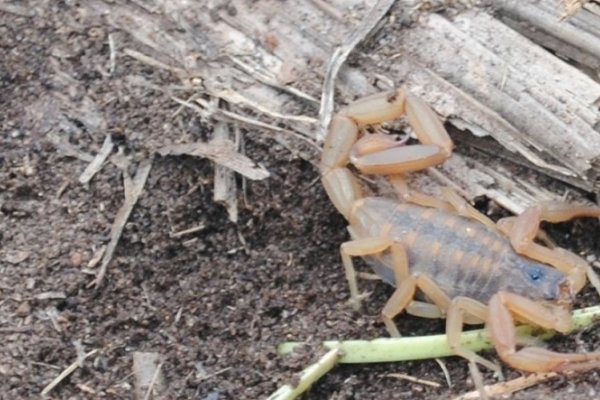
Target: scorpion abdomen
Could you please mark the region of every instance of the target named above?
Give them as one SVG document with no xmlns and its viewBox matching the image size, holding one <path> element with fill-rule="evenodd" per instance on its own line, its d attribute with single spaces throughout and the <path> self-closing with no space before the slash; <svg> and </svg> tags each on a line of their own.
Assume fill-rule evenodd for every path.
<svg viewBox="0 0 600 400">
<path fill-rule="evenodd" d="M 450 297 L 465 296 L 485 302 L 501 289 L 530 298 L 551 300 L 557 298 L 561 284 L 566 278 L 564 274 L 554 268 L 522 256 L 514 251 L 508 239 L 500 232 L 471 219 L 440 209 L 423 207 L 418 205 L 403 203 L 380 197 L 369 197 L 359 201 L 354 210 L 352 224 L 354 236 L 367 237 L 387 237 L 402 245 L 407 253 L 411 273 L 426 274 Z M 392 259 L 387 251 L 378 257 L 366 257 L 367 261 L 381 278 L 392 285 L 395 280 L 391 267 Z"/>
</svg>

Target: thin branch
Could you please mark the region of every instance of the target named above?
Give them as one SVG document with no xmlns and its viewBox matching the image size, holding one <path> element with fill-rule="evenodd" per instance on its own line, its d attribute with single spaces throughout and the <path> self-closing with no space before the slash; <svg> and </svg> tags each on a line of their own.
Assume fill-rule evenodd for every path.
<svg viewBox="0 0 600 400">
<path fill-rule="evenodd" d="M 97 349 L 89 352 L 85 354 L 80 358 L 74 362 L 62 372 L 43 389 L 40 396 L 45 396 L 61 382 L 78 368 L 82 366 L 82 362 L 87 358 L 97 353 L 98 351 Z"/>
<path fill-rule="evenodd" d="M 333 349 L 328 352 L 316 363 L 309 366 L 301 372 L 298 382 L 293 385 L 287 384 L 279 388 L 276 392 L 269 396 L 267 400 L 292 400 L 294 399 L 305 391 L 315 382 L 335 366 L 342 353 L 340 350 Z"/>
<path fill-rule="evenodd" d="M 123 170 L 124 188 L 124 195 L 125 199 L 124 203 L 118 211 L 112 226 L 110 234 L 111 238 L 103 257 L 101 266 L 93 283 L 96 287 L 101 287 L 106 274 L 107 268 L 112 259 L 125 225 L 138 199 L 142 192 L 152 166 L 152 157 L 142 161 L 138 166 L 137 172 L 133 180 L 129 175 L 127 168 L 128 163 L 118 166 Z"/>
<path fill-rule="evenodd" d="M 317 134 L 318 140 L 323 140 L 327 128 L 331 119 L 334 107 L 334 96 L 335 82 L 340 69 L 350 54 L 358 44 L 364 40 L 375 28 L 379 22 L 387 13 L 396 0 L 379 0 L 367 16 L 342 45 L 336 48 L 328 63 L 322 92 L 319 116 L 321 131 Z"/>
<path fill-rule="evenodd" d="M 208 143 L 200 142 L 168 145 L 164 146 L 157 150 L 157 153 L 163 156 L 168 155 L 180 155 L 185 154 L 193 156 L 205 157 L 218 164 L 226 167 L 252 180 L 260 180 L 265 179 L 270 176 L 270 172 L 259 166 L 249 158 L 237 152 L 232 142 L 216 141 L 214 140 Z"/>
<path fill-rule="evenodd" d="M 104 163 L 112 151 L 114 146 L 110 134 L 107 134 L 104 142 L 101 149 L 91 162 L 88 165 L 82 173 L 79 178 L 79 182 L 83 184 L 89 183 L 93 177 L 102 167 Z"/>
<path fill-rule="evenodd" d="M 483 387 L 487 395 L 491 396 L 493 398 L 510 394 L 520 390 L 522 390 L 532 386 L 560 376 L 558 373 L 551 372 L 549 373 L 538 373 L 520 377 L 509 381 L 501 382 L 491 385 L 487 385 Z M 480 390 L 473 390 L 475 391 L 468 392 L 454 398 L 453 400 L 475 400 L 480 398 Z"/>
</svg>

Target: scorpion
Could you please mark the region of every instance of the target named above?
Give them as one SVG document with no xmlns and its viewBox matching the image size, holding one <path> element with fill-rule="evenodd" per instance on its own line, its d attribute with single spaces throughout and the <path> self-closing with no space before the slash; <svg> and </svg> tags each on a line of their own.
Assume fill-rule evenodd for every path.
<svg viewBox="0 0 600 400">
<path fill-rule="evenodd" d="M 401 336 L 393 319 L 402 311 L 424 318 L 446 318 L 447 343 L 452 351 L 472 363 L 482 365 L 501 375 L 500 367 L 463 346 L 460 337 L 465 324 L 484 324 L 499 357 L 510 366 L 526 372 L 543 372 L 587 369 L 600 365 L 600 353 L 559 353 L 530 344 L 522 347 L 517 338 L 515 324 L 524 323 L 568 334 L 571 326 L 571 310 L 574 297 L 584 286 L 591 269 L 581 257 L 560 247 L 549 248 L 537 242 L 542 221 L 557 223 L 580 217 L 599 217 L 600 208 L 572 205 L 561 202 L 545 202 L 529 208 L 519 215 L 504 218 L 495 223 L 450 188 L 442 189 L 442 195 L 437 197 L 409 189 L 405 174 L 441 164 L 451 156 L 454 145 L 440 119 L 423 100 L 400 88 L 355 100 L 333 116 L 326 135 L 320 165 L 322 183 L 333 205 L 346 218 L 351 239 L 340 245 L 341 257 L 349 287 L 351 304 L 359 311 L 364 295 L 359 294 L 352 257 L 363 257 L 383 281 L 396 287 L 381 312 L 381 317 L 390 336 Z M 392 121 L 404 116 L 420 144 L 401 145 L 390 134 L 364 132 L 367 127 Z M 364 174 L 384 175 L 394 187 L 399 199 L 367 195 L 349 165 Z"/>
</svg>

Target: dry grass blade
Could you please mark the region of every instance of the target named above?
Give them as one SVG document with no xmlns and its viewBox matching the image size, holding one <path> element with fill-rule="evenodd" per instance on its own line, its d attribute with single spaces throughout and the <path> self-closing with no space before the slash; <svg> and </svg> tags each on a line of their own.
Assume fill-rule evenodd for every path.
<svg viewBox="0 0 600 400">
<path fill-rule="evenodd" d="M 550 373 L 538 373 L 520 377 L 512 380 L 491 385 L 484 386 L 484 390 L 488 396 L 493 397 L 504 395 L 528 388 L 532 386 L 556 377 L 560 375 L 551 371 Z M 452 400 L 474 400 L 480 398 L 480 392 L 476 389 L 475 391 L 469 392 L 456 397 Z"/>
<path fill-rule="evenodd" d="M 183 236 L 195 233 L 201 231 L 207 227 L 203 224 L 201 224 L 194 227 L 175 232 L 173 232 L 169 233 L 169 237 L 174 238 L 179 238 Z"/>
<path fill-rule="evenodd" d="M 318 100 L 296 88 L 279 84 L 275 78 L 271 77 L 268 73 L 261 69 L 248 66 L 247 63 L 232 55 L 230 58 L 232 62 L 236 64 L 239 68 L 243 70 L 258 81 L 277 89 L 313 103 L 318 104 Z"/>
<path fill-rule="evenodd" d="M 419 378 L 411 376 L 406 374 L 400 373 L 391 373 L 384 375 L 387 377 L 399 379 L 404 380 L 411 382 L 425 385 L 433 387 L 438 388 L 442 385 L 441 384 L 433 381 Z"/>
<path fill-rule="evenodd" d="M 365 18 L 342 45 L 336 48 L 327 65 L 327 70 L 323 86 L 320 111 L 319 111 L 321 130 L 318 135 L 318 139 L 323 139 L 325 131 L 330 122 L 334 106 L 334 96 L 335 82 L 340 69 L 353 49 L 370 34 L 394 3 L 396 0 L 380 0 L 371 10 Z"/>
<path fill-rule="evenodd" d="M 33 327 L 30 325 L 24 325 L 26 326 L 5 327 L 0 327 L 0 334 L 7 334 L 24 333 L 29 332 L 33 330 Z"/>
<path fill-rule="evenodd" d="M 194 99 L 195 104 L 185 100 L 172 96 L 172 99 L 176 102 L 197 112 L 204 118 L 213 118 L 219 121 L 239 123 L 242 126 L 246 126 L 283 134 L 290 134 L 307 143 L 317 150 L 321 149 L 316 145 L 312 139 L 300 132 L 284 128 L 233 112 L 219 108 L 212 107 L 209 111 L 210 104 L 201 99 Z"/>
<path fill-rule="evenodd" d="M 230 221 L 236 223 L 238 218 L 237 186 L 236 184 L 235 175 L 233 170 L 225 166 L 217 164 L 215 167 L 214 190 L 213 199 L 215 202 L 224 204 L 227 209 Z M 230 131 L 230 127 L 225 122 L 217 122 L 214 127 L 214 136 L 213 143 L 218 142 L 237 150 L 236 146 L 232 140 L 233 138 Z"/>
<path fill-rule="evenodd" d="M 119 166 L 123 171 L 125 195 L 125 201 L 117 213 L 111 229 L 110 240 L 103 257 L 101 265 L 95 280 L 93 283 L 96 287 L 101 287 L 109 264 L 116 249 L 117 245 L 129 216 L 138 199 L 141 194 L 152 166 L 152 158 L 144 160 L 139 164 L 136 175 L 132 180 L 127 170 L 128 162 L 125 160 L 118 160 Z"/>
<path fill-rule="evenodd" d="M 170 155 L 187 155 L 205 157 L 218 164 L 226 167 L 252 180 L 261 180 L 270 176 L 269 172 L 261 167 L 256 165 L 252 160 L 236 151 L 232 143 L 220 141 L 215 141 L 207 143 L 198 142 L 194 143 L 167 145 L 157 150 L 158 154 L 163 156 Z"/>
<path fill-rule="evenodd" d="M 114 146 L 112 142 L 111 135 L 107 134 L 104 142 L 101 149 L 91 162 L 88 165 L 80 176 L 78 181 L 83 184 L 90 182 L 93 177 L 102 167 L 104 163 L 112 151 Z"/>
<path fill-rule="evenodd" d="M 127 48 L 123 50 L 124 54 L 148 65 L 161 69 L 167 70 L 172 72 L 179 76 L 183 77 L 187 75 L 186 71 L 180 68 L 175 67 L 168 65 L 149 56 L 139 52 L 135 50 Z"/>
<path fill-rule="evenodd" d="M 41 391 L 41 396 L 45 396 L 54 388 L 68 376 L 72 373 L 79 367 L 81 366 L 82 361 L 98 352 L 98 350 L 93 350 L 83 355 L 84 356 L 79 359 L 73 363 L 62 372 L 51 382 Z"/>
<path fill-rule="evenodd" d="M 272 118 L 284 121 L 297 122 L 308 124 L 316 124 L 318 121 L 314 118 L 303 115 L 295 115 L 283 114 L 270 109 L 250 99 L 238 92 L 231 90 L 223 90 L 213 93 L 213 96 L 220 98 L 232 104 L 244 106 L 248 107 L 258 113 L 266 115 Z"/>
<path fill-rule="evenodd" d="M 110 51 L 109 60 L 109 67 L 108 74 L 109 76 L 113 74 L 116 68 L 116 48 L 114 40 L 114 35 L 112 34 L 108 34 L 108 42 Z"/>
</svg>

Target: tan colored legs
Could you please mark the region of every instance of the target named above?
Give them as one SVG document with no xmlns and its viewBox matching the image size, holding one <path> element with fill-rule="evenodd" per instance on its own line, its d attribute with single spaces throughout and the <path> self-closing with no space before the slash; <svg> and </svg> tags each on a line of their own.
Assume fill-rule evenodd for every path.
<svg viewBox="0 0 600 400">
<path fill-rule="evenodd" d="M 447 309 L 450 303 L 448 296 L 428 277 L 420 275 L 409 275 L 407 254 L 401 245 L 385 238 L 364 238 L 343 243 L 341 247 L 341 254 L 351 294 L 351 303 L 356 310 L 360 309 L 361 296 L 359 294 L 355 269 L 351 258 L 357 256 L 361 257 L 378 255 L 389 249 L 391 253 L 396 290 L 382 310 L 382 318 L 391 336 L 401 336 L 393 321 L 394 317 L 411 304 L 417 287 L 434 303 L 429 307 L 436 307 L 440 315 Z M 430 308 L 426 311 L 431 313 L 434 309 Z M 425 309 L 421 306 L 420 310 Z"/>
<path fill-rule="evenodd" d="M 398 337 L 400 334 L 392 319 L 396 316 L 409 305 L 413 298 L 417 288 L 421 290 L 432 302 L 438 309 L 443 311 L 447 310 L 450 303 L 449 297 L 428 277 L 421 275 L 412 275 L 398 284 L 394 293 L 382 310 L 382 317 L 387 329 L 391 336 Z"/>
<path fill-rule="evenodd" d="M 553 266 L 568 276 L 571 286 L 572 295 L 576 293 L 586 284 L 586 274 L 594 274 L 587 262 L 575 254 L 559 247 L 551 249 L 535 243 L 534 238 L 538 235 L 540 221 L 555 222 L 561 222 L 580 217 L 600 217 L 600 208 L 575 206 L 557 202 L 548 202 L 529 208 L 517 217 L 500 220 L 498 224 L 501 230 L 505 231 L 508 235 L 515 251 L 530 258 Z M 590 276 L 591 280 L 596 280 L 597 276 Z"/>
<path fill-rule="evenodd" d="M 404 178 L 400 175 L 389 176 L 389 180 L 400 198 L 404 201 L 425 207 L 429 207 L 453 211 L 453 206 L 449 203 L 431 196 L 409 189 L 409 188 Z"/>
<path fill-rule="evenodd" d="M 540 303 L 511 293 L 500 292 L 492 297 L 488 307 L 470 298 L 458 297 L 451 300 L 429 277 L 417 274 L 409 275 L 407 254 L 400 245 L 387 238 L 365 238 L 344 243 L 340 248 L 351 293 L 351 301 L 357 309 L 360 305 L 360 298 L 356 281 L 356 275 L 351 258 L 355 256 L 375 256 L 389 250 L 392 256 L 396 290 L 382 310 L 382 318 L 391 336 L 400 336 L 399 332 L 392 319 L 404 310 L 427 316 L 442 316 L 447 313 L 446 329 L 450 348 L 458 355 L 474 363 L 480 364 L 500 374 L 500 367 L 461 345 L 460 338 L 464 323 L 471 321 L 486 321 L 490 336 L 500 357 L 508 364 L 515 368 L 527 371 L 549 371 L 583 369 L 600 366 L 600 353 L 581 354 L 571 353 L 558 353 L 535 347 L 526 347 L 517 351 L 514 317 L 523 322 L 565 333 L 569 331 L 571 323 L 569 310 L 557 305 Z M 421 290 L 434 304 L 427 304 L 412 300 L 417 289 Z"/>
<path fill-rule="evenodd" d="M 544 305 L 514 294 L 504 292 L 500 292 L 492 297 L 489 304 L 489 313 L 487 324 L 493 342 L 500 357 L 508 364 L 515 368 L 526 371 L 537 372 L 586 369 L 593 367 L 600 366 L 600 353 L 577 354 L 573 353 L 559 353 L 536 347 L 526 347 L 520 350 L 516 350 L 516 338 L 513 315 L 526 322 L 549 329 L 553 329 L 563 333 L 570 329 L 571 319 L 569 311 L 559 306 L 553 305 Z"/>
<path fill-rule="evenodd" d="M 359 295 L 356 276 L 356 272 L 351 257 L 357 256 L 361 257 L 379 254 L 388 249 L 393 243 L 390 239 L 380 238 L 364 238 L 343 243 L 340 247 L 340 251 L 344 267 L 347 280 L 349 285 L 351 297 L 350 302 L 355 310 L 359 310 L 361 307 L 361 298 Z"/>
<path fill-rule="evenodd" d="M 423 318 L 434 319 L 439 319 L 445 317 L 445 312 L 442 312 L 438 307 L 433 304 L 415 300 L 412 300 L 406 308 L 406 312 L 411 315 Z"/>
<path fill-rule="evenodd" d="M 457 214 L 469 218 L 476 220 L 494 230 L 497 230 L 496 224 L 489 218 L 485 215 L 480 212 L 472 206 L 463 198 L 461 196 L 451 189 L 446 187 L 442 189 L 442 193 L 447 202 L 451 204 Z"/>
<path fill-rule="evenodd" d="M 456 297 L 451 302 L 446 319 L 446 331 L 449 346 L 454 353 L 472 362 L 478 363 L 500 374 L 500 367 L 478 355 L 474 352 L 465 348 L 461 343 L 460 339 L 463 327 L 465 316 L 470 315 L 485 322 L 488 312 L 487 307 L 480 303 L 472 299 L 464 297 Z"/>
</svg>

